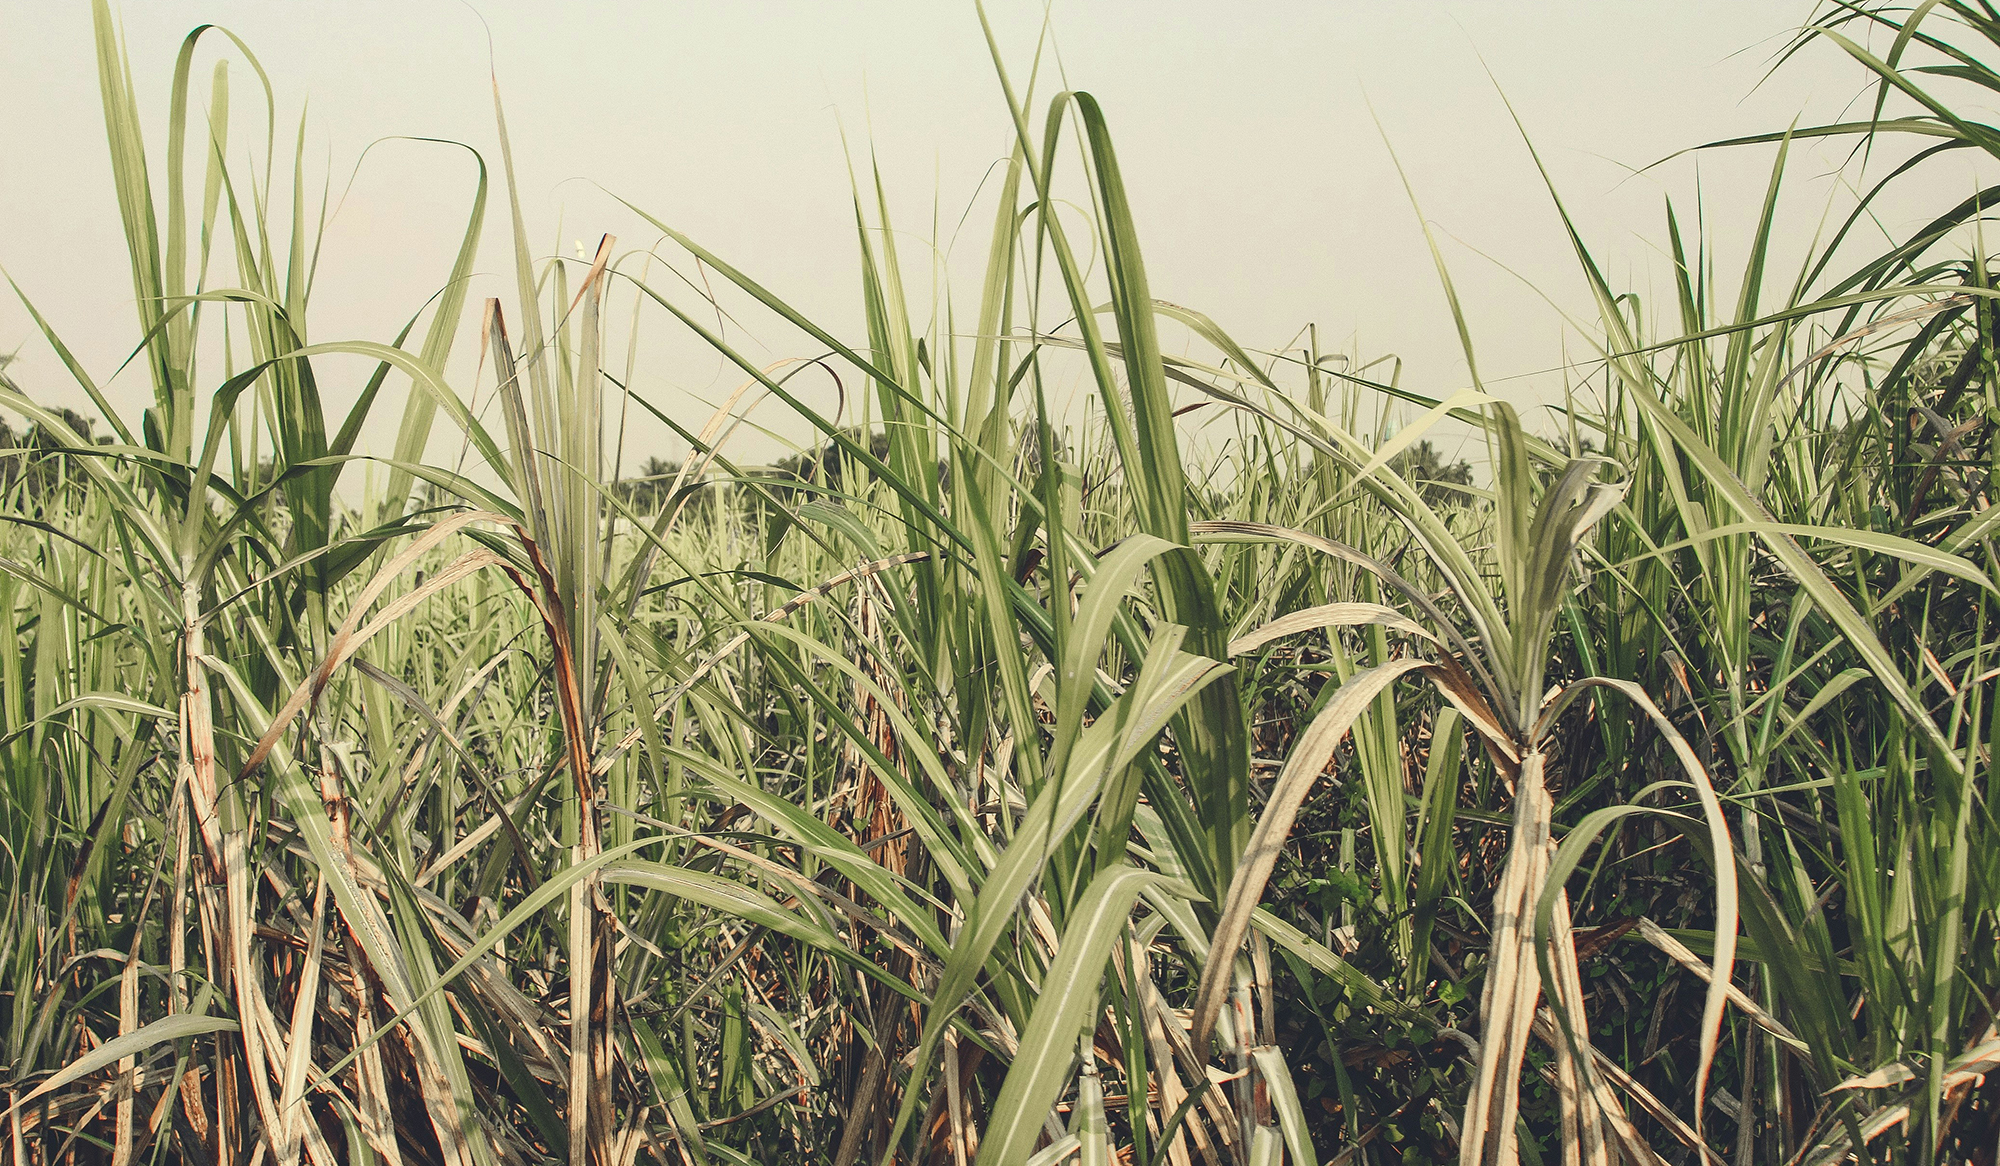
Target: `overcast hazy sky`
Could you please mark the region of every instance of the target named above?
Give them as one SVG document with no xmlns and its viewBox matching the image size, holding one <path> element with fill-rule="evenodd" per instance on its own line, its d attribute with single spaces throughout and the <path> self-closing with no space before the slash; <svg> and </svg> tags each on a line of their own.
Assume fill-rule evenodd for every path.
<svg viewBox="0 0 2000 1166">
<path fill-rule="evenodd" d="M 1838 112 L 1867 79 L 1831 45 L 1819 46 L 1757 88 L 1774 54 L 1812 10 L 1806 0 L 1485 0 L 1481 2 L 1055 2 L 1050 12 L 1068 81 L 1103 101 L 1126 171 L 1156 295 L 1207 310 L 1248 346 L 1277 346 L 1313 320 L 1328 343 L 1405 357 L 1405 384 L 1439 396 L 1464 385 L 1464 368 L 1421 233 L 1383 141 L 1386 134 L 1444 240 L 1489 378 L 1522 400 L 1549 399 L 1561 377 L 1544 372 L 1578 349 L 1538 290 L 1579 313 L 1588 308 L 1551 207 L 1494 85 L 1512 100 L 1614 278 L 1643 287 L 1662 278 L 1663 196 L 1692 207 L 1697 169 L 1724 257 L 1739 254 L 1772 155 L 1764 148 L 1686 158 L 1639 177 L 1632 170 L 1697 143 Z M 874 143 L 917 276 L 935 212 L 946 244 L 1009 137 L 1005 115 L 972 4 L 938 0 L 670 3 L 413 0 L 146 0 L 121 10 L 153 148 L 160 148 L 171 65 L 183 34 L 206 21 L 242 35 L 277 83 L 283 141 L 309 101 L 308 150 L 315 185 L 330 175 L 338 192 L 368 142 L 394 134 L 459 139 L 495 159 L 485 15 L 537 247 L 614 232 L 635 245 L 652 235 L 592 183 L 629 198 L 723 254 L 808 311 L 850 329 L 858 320 L 854 230 L 839 128 Z M 1 0 L 0 260 L 98 376 L 108 375 L 137 339 L 103 136 L 86 2 Z M 449 269 L 472 183 L 463 153 L 392 143 L 363 168 L 327 234 L 311 336 L 389 339 Z M 648 328 L 640 387 L 666 408 L 691 415 L 735 378 L 664 333 L 664 321 Z M 0 302 L 0 353 L 19 346 L 18 380 L 46 400 L 82 402 L 14 302 Z M 1043 11 L 1030 0 L 989 0 L 1007 51 L 1024 70 Z M 1806 238 L 1831 193 L 1826 152 L 1799 164 L 1792 236 Z M 990 217 L 980 203 L 952 259 L 968 271 L 981 261 Z M 252 140 L 250 75 L 236 69 L 237 152 Z M 366 369 L 333 365 L 322 379 L 343 407 Z M 490 218 L 482 271 L 505 272 L 504 224 Z M 128 369 L 113 395 L 136 413 L 146 384 Z M 511 294 L 490 274 L 476 294 Z"/>
</svg>

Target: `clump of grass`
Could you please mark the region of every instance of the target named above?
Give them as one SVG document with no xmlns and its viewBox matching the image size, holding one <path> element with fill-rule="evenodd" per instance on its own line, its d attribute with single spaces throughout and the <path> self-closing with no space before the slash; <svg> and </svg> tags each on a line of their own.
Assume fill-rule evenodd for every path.
<svg viewBox="0 0 2000 1166">
<path fill-rule="evenodd" d="M 1996 824 L 1990 807 L 1993 422 L 2000 412 L 1981 192 L 1879 255 L 1852 241 L 1872 199 L 1944 150 L 2000 151 L 2000 132 L 1972 118 L 2000 21 L 1982 2 L 1832 7 L 1800 36 L 1841 47 L 1881 85 L 1880 117 L 1723 145 L 1779 147 L 1749 264 L 1732 289 L 1669 212 L 1678 295 L 1659 317 L 1613 287 L 1572 229 L 1601 347 L 1563 410 L 1529 419 L 1480 385 L 1437 399 L 1313 342 L 1260 353 L 1152 294 L 1106 117 L 1086 93 L 1039 100 L 994 59 L 1012 133 L 977 304 L 913 300 L 878 185 L 856 189 L 866 338 L 844 341 L 635 203 L 630 209 L 796 342 L 803 359 L 760 369 L 704 323 L 713 310 L 607 236 L 591 261 L 539 258 L 528 244 L 496 102 L 516 290 L 472 312 L 464 291 L 487 215 L 488 167 L 479 159 L 455 268 L 395 342 L 306 343 L 316 226 L 302 178 L 232 170 L 230 69 L 218 64 L 197 117 L 188 38 L 170 95 L 165 175 L 151 174 L 116 21 L 96 4 L 98 66 L 153 405 L 122 417 L 47 331 L 100 415 L 68 415 L 0 383 L 30 428 L 1 472 L 0 603 L 24 649 L 0 659 L 0 942 L 9 1154 L 18 1162 L 740 1163 L 1162 1163 L 1991 1161 L 1996 1140 Z M 604 430 L 612 407 L 655 409 L 603 352 L 605 313 L 629 306 L 638 320 L 692 331 L 741 370 L 744 386 L 708 419 L 666 417 L 688 449 L 619 482 Z M 1790 277 L 1767 269 L 1788 145 L 1804 136 L 1925 140 Z M 338 488 L 390 378 L 411 382 L 383 492 L 349 504 Z M 790 409 L 815 429 L 814 449 L 774 469 L 737 463 L 730 440 L 755 408 Z M 339 353 L 380 362 L 346 417 L 325 413 L 314 362 Z M 870 395 L 861 428 L 809 408 L 795 378 L 829 371 Z M 1491 455 L 1477 474 L 1440 467 L 1425 434 L 1446 418 L 1478 427 Z M 1091 424 L 1058 426 L 1043 385 L 1061 368 L 1097 390 Z M 1190 396 L 1229 414 L 1227 441 L 1198 454 L 1175 418 Z M 440 414 L 490 478 L 422 461 Z M 470 332 L 483 383 L 452 384 L 445 367 Z M 1191 332 L 1207 358 L 1165 354 L 1160 321 Z M 492 392 L 503 433 L 470 406 Z"/>
</svg>

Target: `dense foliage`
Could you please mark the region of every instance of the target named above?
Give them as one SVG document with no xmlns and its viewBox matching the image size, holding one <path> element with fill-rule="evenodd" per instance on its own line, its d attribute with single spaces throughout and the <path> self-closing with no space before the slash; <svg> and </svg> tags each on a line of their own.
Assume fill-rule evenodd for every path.
<svg viewBox="0 0 2000 1166">
<path fill-rule="evenodd" d="M 2000 148 L 1973 110 L 2000 90 L 2000 16 L 1983 0 L 1820 10 L 1798 44 L 1851 55 L 1876 116 L 1721 145 L 1774 152 L 1769 201 L 1733 284 L 1669 210 L 1677 286 L 1665 306 L 1620 293 L 1572 231 L 1599 347 L 1561 407 L 1522 416 L 1480 383 L 1436 398 L 1315 345 L 1249 352 L 1199 313 L 1152 298 L 1105 117 L 1083 93 L 1035 106 L 994 56 L 1013 129 L 978 303 L 911 302 L 879 189 L 856 191 L 865 338 L 840 339 L 671 226 L 632 209 L 801 358 L 760 369 L 707 324 L 715 306 L 607 238 L 592 262 L 539 257 L 528 243 L 499 120 L 514 299 L 465 303 L 488 208 L 483 159 L 455 268 L 394 341 L 308 342 L 311 200 L 234 169 L 227 65 L 197 104 L 192 33 L 174 73 L 163 172 L 149 163 L 121 40 L 98 0 L 98 64 L 152 405 L 123 417 L 48 330 L 97 416 L 37 405 L 38 385 L 0 385 L 27 430 L 0 433 L 0 606 L 22 649 L 0 658 L 0 982 L 7 1153 L 15 1163 L 949 1163 L 959 1166 L 1460 1162 L 1995 1162 L 2000 828 L 1989 800 L 2000 654 L 1994 296 L 1977 229 L 1998 188 L 1939 198 L 1934 222 L 1876 252 L 1859 241 L 1878 193 L 1926 181 L 1939 155 Z M 664 416 L 686 444 L 625 463 L 606 444 L 614 409 L 660 410 L 602 339 L 613 307 L 640 325 L 691 330 L 741 369 L 744 387 L 708 419 Z M 1782 223 L 1774 210 L 1793 141 L 1830 135 L 1884 174 L 1832 225 Z M 809 449 L 772 467 L 731 456 L 756 409 L 809 422 Z M 375 490 L 357 485 L 360 436 L 405 380 L 410 392 Z M 329 414 L 319 378 L 336 354 L 376 364 L 349 414 Z M 1057 425 L 1044 383 L 1060 374 L 1096 388 L 1090 424 Z M 1795 273 L 1766 264 L 1787 231 L 1821 239 Z M 831 373 L 850 412 L 823 417 L 799 386 Z M 447 379 L 454 346 L 478 345 L 481 384 Z M 1473 467 L 1442 454 L 1454 426 L 1484 457 Z M 1165 354 L 1160 328 L 1185 332 L 1206 360 Z"/>
</svg>

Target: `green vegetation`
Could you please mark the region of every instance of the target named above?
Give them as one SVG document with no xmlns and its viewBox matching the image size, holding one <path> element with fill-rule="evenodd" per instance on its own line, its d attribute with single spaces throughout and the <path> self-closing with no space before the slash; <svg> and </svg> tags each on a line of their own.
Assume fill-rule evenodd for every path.
<svg viewBox="0 0 2000 1166">
<path fill-rule="evenodd" d="M 477 161 L 458 263 L 390 341 L 308 341 L 315 216 L 300 182 L 227 165 L 241 112 L 222 64 L 199 101 L 188 38 L 166 115 L 165 172 L 150 167 L 116 22 L 97 0 L 98 65 L 152 406 L 121 417 L 73 360 L 97 428 L 6 383 L 0 401 L 30 425 L 0 482 L 0 605 L 22 649 L 0 658 L 0 1003 L 11 1163 L 764 1163 L 1148 1166 L 1427 1162 L 1995 1162 L 2000 1083 L 2000 825 L 1990 801 L 2000 664 L 1995 297 L 1977 226 L 1999 189 L 1939 196 L 1934 222 L 1878 251 L 1861 241 L 1878 192 L 1925 182 L 1939 154 L 2000 149 L 1974 111 L 2000 92 L 2000 15 L 1983 0 L 1929 0 L 1914 11 L 1836 2 L 1799 40 L 1841 47 L 1880 94 L 1875 116 L 1724 145 L 1776 154 L 1765 211 L 1733 283 L 1669 209 L 1677 294 L 1662 306 L 1615 289 L 1572 230 L 1599 345 L 1565 407 L 1524 417 L 1478 383 L 1437 400 L 1312 347 L 1249 352 L 1199 313 L 1153 300 L 1108 125 L 1087 94 L 1039 98 L 994 57 L 1014 130 L 977 303 L 911 302 L 879 188 L 856 191 L 866 338 L 842 340 L 635 203 L 632 209 L 794 342 L 800 361 L 760 370 L 706 325 L 715 309 L 606 239 L 592 262 L 542 257 L 527 241 L 508 154 Z M 620 473 L 606 418 L 651 405 L 602 348 L 609 311 L 697 334 L 741 369 L 744 388 L 711 418 L 670 418 L 687 447 Z M 1776 216 L 1791 141 L 1829 135 L 1909 157 L 1826 229 Z M 735 419 L 760 406 L 808 421 L 815 450 L 772 468 L 733 459 Z M 513 298 L 468 305 L 467 278 L 488 218 L 489 163 L 516 260 Z M 383 488 L 360 497 L 357 439 L 410 382 Z M 329 414 L 315 370 L 337 355 L 379 364 L 351 413 Z M 864 426 L 810 410 L 793 379 L 835 368 Z M 1097 389 L 1090 425 L 1057 426 L 1044 383 L 1060 374 Z M 1477 470 L 1445 465 L 1439 422 L 1473 433 Z M 1774 238 L 1818 232 L 1799 271 L 1768 266 Z M 1174 411 L 1197 400 L 1216 444 L 1197 455 Z M 446 379 L 453 345 L 480 347 L 481 384 Z M 1163 353 L 1162 322 L 1199 340 L 1200 359 Z M 434 428 L 469 457 L 424 462 Z"/>
</svg>

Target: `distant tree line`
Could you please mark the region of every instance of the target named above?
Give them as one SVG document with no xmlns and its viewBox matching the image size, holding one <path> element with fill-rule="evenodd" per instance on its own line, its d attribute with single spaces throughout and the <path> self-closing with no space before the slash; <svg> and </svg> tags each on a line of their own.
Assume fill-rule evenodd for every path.
<svg viewBox="0 0 2000 1166">
<path fill-rule="evenodd" d="M 831 440 L 779 459 L 763 467 L 743 469 L 743 475 L 776 499 L 787 503 L 809 492 L 805 487 L 833 490 L 852 489 L 873 472 L 841 444 Z M 634 476 L 621 479 L 610 487 L 617 496 L 640 513 L 652 513 L 668 504 L 683 463 L 654 456 L 644 459 Z M 857 426 L 844 429 L 841 435 L 879 461 L 887 462 L 890 452 L 888 433 L 881 430 L 865 431 Z M 948 464 L 939 460 L 939 475 L 948 475 Z"/>
<path fill-rule="evenodd" d="M 873 472 L 847 448 L 832 440 L 776 460 L 765 467 L 743 472 L 776 499 L 787 503 L 806 493 L 805 486 L 831 490 L 851 490 Z M 1391 469 L 1420 489 L 1431 506 L 1462 505 L 1474 474 L 1469 460 L 1448 461 L 1429 439 L 1419 440 L 1390 461 Z M 640 464 L 636 474 L 613 483 L 612 492 L 639 513 L 654 513 L 668 504 L 683 463 L 651 455 Z M 863 431 L 859 426 L 842 430 L 842 435 L 879 461 L 886 462 L 890 454 L 889 434 L 882 430 Z M 1022 447 L 1028 456 L 1020 472 L 1033 477 L 1040 446 L 1031 440 Z M 942 485 L 949 490 L 949 464 L 941 458 L 937 471 Z"/>
<path fill-rule="evenodd" d="M 4 417 L 0 417 L 0 490 L 12 491 L 18 486 L 28 497 L 38 500 L 45 498 L 65 479 L 58 452 L 70 443 L 58 438 L 40 423 L 27 424 L 18 429 Z M 94 419 L 69 408 L 58 406 L 49 410 L 86 443 L 109 444 L 111 437 L 94 435 Z M 3 371 L 12 357 L 0 357 L 0 388 L 19 393 L 21 388 Z"/>
<path fill-rule="evenodd" d="M 1418 487 L 1426 502 L 1433 506 L 1462 504 L 1467 496 L 1462 488 L 1472 484 L 1472 466 L 1467 460 L 1448 462 L 1429 439 L 1421 439 L 1389 461 L 1391 467 L 1408 482 Z"/>
</svg>

